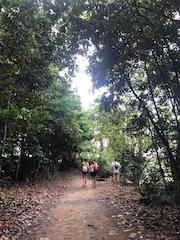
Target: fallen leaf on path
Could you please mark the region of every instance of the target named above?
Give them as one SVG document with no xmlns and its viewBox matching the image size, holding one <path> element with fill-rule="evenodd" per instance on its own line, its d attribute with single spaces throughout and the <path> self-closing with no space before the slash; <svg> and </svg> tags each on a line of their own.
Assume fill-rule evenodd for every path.
<svg viewBox="0 0 180 240">
<path fill-rule="evenodd" d="M 135 233 L 131 233 L 129 236 L 129 238 L 133 239 L 138 235 Z"/>
<path fill-rule="evenodd" d="M 126 232 L 130 232 L 132 230 L 130 229 L 125 229 L 122 231 Z"/>
<path fill-rule="evenodd" d="M 110 232 L 109 230 L 108 236 L 118 235 L 116 234 L 118 233 L 114 230 L 111 230 Z"/>
<path fill-rule="evenodd" d="M 97 229 L 97 227 L 92 224 L 88 224 L 86 225 L 95 229 Z"/>
</svg>

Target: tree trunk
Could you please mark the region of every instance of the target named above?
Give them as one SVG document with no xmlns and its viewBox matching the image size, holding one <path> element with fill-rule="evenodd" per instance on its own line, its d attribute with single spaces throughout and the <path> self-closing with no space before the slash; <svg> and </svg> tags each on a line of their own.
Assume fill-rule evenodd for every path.
<svg viewBox="0 0 180 240">
<path fill-rule="evenodd" d="M 149 110 L 146 105 L 146 104 L 136 93 L 131 84 L 129 79 L 127 79 L 127 83 L 130 89 L 131 90 L 135 97 L 139 102 L 146 112 L 148 117 L 150 120 L 154 128 L 154 129 L 159 137 L 166 150 L 168 158 L 169 158 L 170 162 L 171 169 L 174 182 L 176 186 L 176 188 L 180 181 L 180 173 L 178 168 L 177 167 L 176 162 L 171 149 L 169 145 L 169 143 L 164 134 L 163 129 L 159 129 L 159 128 L 155 122 L 154 121 L 153 117 L 149 111 Z"/>
<path fill-rule="evenodd" d="M 20 156 L 19 156 L 16 170 L 15 179 L 16 181 L 18 178 L 19 173 L 21 162 L 21 153 Z"/>
<path fill-rule="evenodd" d="M 8 117 L 5 118 L 4 129 L 4 133 L 2 141 L 2 145 L 0 153 L 0 178 L 2 174 L 3 155 L 5 147 L 6 140 L 7 136 L 8 126 Z M 8 111 L 10 107 L 11 100 L 12 90 L 9 95 L 9 97 L 7 105 L 7 111 Z"/>
<path fill-rule="evenodd" d="M 39 173 L 41 162 L 41 158 L 38 163 L 37 169 L 36 170 L 35 177 L 36 179 Z"/>
<path fill-rule="evenodd" d="M 156 157 L 158 162 L 159 167 L 159 171 L 161 175 L 161 177 L 165 186 L 167 186 L 166 180 L 165 179 L 165 175 L 164 171 L 162 167 L 161 161 L 158 150 L 157 145 L 155 142 L 153 135 L 152 129 L 151 128 L 149 124 L 149 127 L 148 127 L 151 134 L 151 138 L 153 143 L 153 147 L 154 147 L 156 153 Z"/>
<path fill-rule="evenodd" d="M 3 156 L 5 145 L 6 140 L 7 136 L 7 121 L 5 121 L 4 128 L 4 133 L 2 142 L 2 146 L 0 156 L 0 178 L 2 174 L 2 168 L 3 160 Z"/>
</svg>

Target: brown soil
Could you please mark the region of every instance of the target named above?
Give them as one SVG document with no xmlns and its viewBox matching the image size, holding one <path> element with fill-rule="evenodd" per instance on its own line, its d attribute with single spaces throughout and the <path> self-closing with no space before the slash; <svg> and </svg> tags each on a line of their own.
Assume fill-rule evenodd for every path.
<svg viewBox="0 0 180 240">
<path fill-rule="evenodd" d="M 116 189 L 109 180 L 97 183 L 97 188 L 93 190 L 90 178 L 88 181 L 87 188 L 81 188 L 81 178 L 80 173 L 72 172 L 61 172 L 59 176 L 49 181 L 45 180 L 34 183 L 13 185 L 8 188 L 3 188 L 0 194 L 0 240 L 82 240 L 93 239 L 98 240 L 107 239 L 111 240 L 116 239 L 125 240 L 129 239 L 138 240 L 180 240 L 180 207 L 170 197 L 162 199 L 161 204 L 142 205 L 140 196 L 133 186 L 122 186 Z"/>
<path fill-rule="evenodd" d="M 112 189 L 112 185 L 109 181 L 103 182 L 98 182 L 96 190 L 92 188 L 91 180 L 89 178 L 86 189 L 81 187 L 81 180 L 79 175 L 71 175 L 69 181 L 69 185 L 66 190 L 64 194 L 61 198 L 57 200 L 55 205 L 53 209 L 48 213 L 47 218 L 49 221 L 45 223 L 40 229 L 41 229 L 36 235 L 36 239 L 41 240 L 87 240 L 91 239 L 100 240 L 126 240 L 127 238 L 126 234 L 124 233 L 113 219 L 111 215 L 109 207 L 106 203 L 107 194 L 108 190 Z"/>
</svg>

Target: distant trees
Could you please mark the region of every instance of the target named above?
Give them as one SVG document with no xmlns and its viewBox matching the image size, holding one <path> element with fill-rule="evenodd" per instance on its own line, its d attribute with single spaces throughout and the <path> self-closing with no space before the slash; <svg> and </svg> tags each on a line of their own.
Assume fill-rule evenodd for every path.
<svg viewBox="0 0 180 240">
<path fill-rule="evenodd" d="M 87 119 L 86 123 L 89 125 L 89 129 L 93 132 L 91 141 L 87 141 L 82 143 L 81 156 L 91 161 L 94 159 L 98 162 L 101 167 L 101 172 L 107 174 L 111 174 L 111 166 L 112 162 L 116 159 L 121 163 L 122 167 L 122 173 L 121 180 L 125 182 L 130 179 L 136 186 L 142 178 L 143 173 L 143 169 L 146 163 L 146 159 L 144 153 L 149 147 L 150 142 L 150 138 L 142 132 L 133 131 L 130 126 L 136 113 L 136 109 L 129 107 L 123 110 L 119 109 L 108 111 L 108 112 L 101 108 L 97 102 L 87 111 L 85 115 Z"/>
</svg>

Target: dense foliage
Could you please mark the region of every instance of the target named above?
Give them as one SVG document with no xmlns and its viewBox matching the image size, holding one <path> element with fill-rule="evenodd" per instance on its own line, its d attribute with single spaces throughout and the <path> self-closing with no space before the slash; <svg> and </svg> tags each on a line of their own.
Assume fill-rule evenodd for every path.
<svg viewBox="0 0 180 240">
<path fill-rule="evenodd" d="M 0 10 L 0 34 L 1 38 L 0 47 L 0 87 L 1 91 L 0 108 L 0 131 L 1 135 L 0 158 L 0 174 L 2 178 L 19 179 L 25 179 L 37 177 L 39 175 L 47 176 L 60 166 L 66 166 L 74 164 L 75 157 L 79 150 L 79 145 L 84 137 L 84 131 L 81 122 L 82 112 L 79 98 L 72 92 L 69 77 L 60 77 L 59 71 L 66 67 L 66 60 L 60 50 L 61 47 L 60 42 L 65 41 L 64 33 L 59 31 L 60 20 L 67 10 L 66 4 L 61 3 L 54 5 L 54 10 L 52 9 L 53 5 L 44 1 L 12 0 L 14 1 L 1 1 Z M 68 47 L 62 43 L 63 47 Z"/>
<path fill-rule="evenodd" d="M 157 173 L 164 182 L 168 180 L 173 181 L 173 187 L 176 193 L 180 193 L 180 125 L 179 121 L 180 117 L 179 104 L 180 100 L 180 85 L 179 76 L 180 72 L 179 51 L 179 24 L 178 1 L 172 1 L 162 0 L 158 1 L 140 0 L 121 0 L 117 1 L 85 1 L 82 8 L 81 3 L 75 7 L 74 13 L 79 16 L 79 21 L 76 21 L 72 28 L 77 33 L 77 29 L 81 29 L 80 34 L 83 43 L 85 39 L 95 46 L 94 54 L 90 58 L 90 71 L 93 77 L 94 87 L 99 88 L 106 86 L 108 90 L 102 98 L 102 102 L 105 107 L 111 108 L 115 107 L 120 108 L 122 99 L 127 95 L 131 96 L 128 103 L 138 109 L 132 120 L 131 129 L 138 133 L 143 132 L 151 137 L 152 144 L 151 147 L 152 154 L 157 158 L 158 164 Z M 151 165 L 151 172 L 155 170 Z M 152 184 L 153 177 L 149 180 Z"/>
<path fill-rule="evenodd" d="M 179 1 L 158 0 L 117 0 L 113 1 L 89 0 L 66 1 L 26 0 L 2 0 L 0 4 L 0 66 L 0 87 L 1 91 L 0 110 L 0 129 L 1 135 L 0 174 L 14 178 L 25 178 L 52 171 L 62 162 L 62 165 L 71 164 L 75 159 L 77 155 L 83 158 L 94 158 L 110 163 L 115 157 L 120 160 L 124 169 L 124 179 L 128 177 L 135 182 L 142 183 L 142 178 L 147 189 L 154 189 L 163 183 L 164 189 L 169 189 L 169 181 L 177 196 L 180 191 L 180 87 L 179 76 L 180 72 L 179 39 Z M 82 116 L 79 99 L 71 90 L 70 82 L 68 77 L 63 78 L 57 73 L 64 68 L 68 69 L 68 74 L 72 74 L 76 66 L 75 60 L 77 54 L 88 54 L 90 62 L 89 70 L 95 88 L 106 87 L 107 91 L 102 95 L 101 106 L 110 113 L 102 112 L 95 108 Z M 92 45 L 94 50 L 89 54 L 88 50 Z"/>
<path fill-rule="evenodd" d="M 91 106 L 85 115 L 86 119 L 86 123 L 91 132 L 93 133 L 91 141 L 87 140 L 81 144 L 81 151 L 80 156 L 91 161 L 94 159 L 98 162 L 101 167 L 101 174 L 106 175 L 111 174 L 111 168 L 112 162 L 116 159 L 121 162 L 122 168 L 122 178 L 121 176 L 123 182 L 130 180 L 136 185 L 139 181 L 142 173 L 142 169 L 144 165 L 145 160 L 142 151 L 148 148 L 149 138 L 143 134 L 132 134 L 132 132 L 125 130 L 131 122 L 133 114 L 130 110 L 126 109 L 126 111 L 118 110 L 109 112 L 105 111 L 100 108 L 98 103 Z"/>
</svg>

